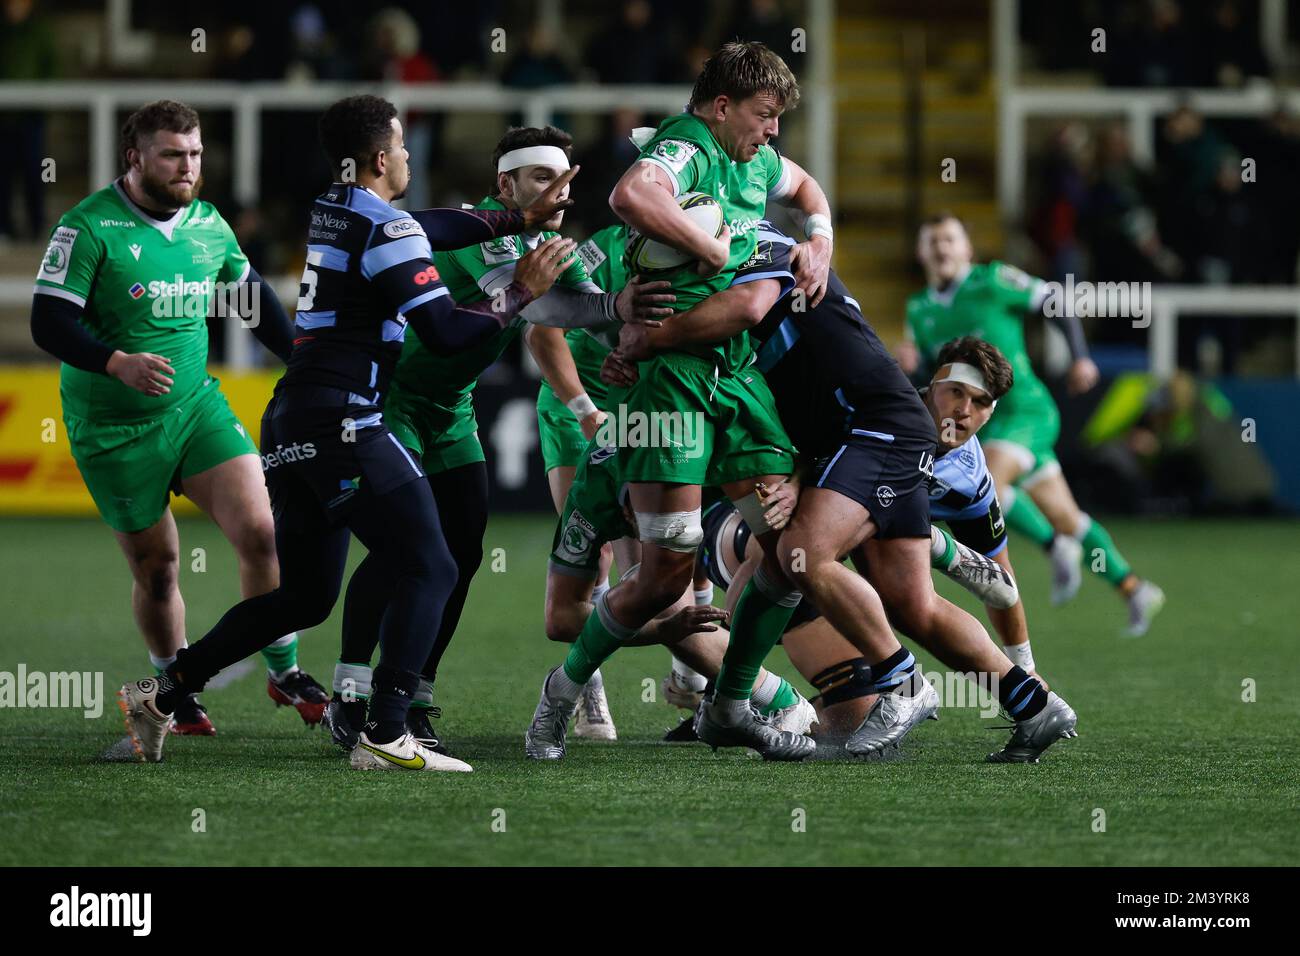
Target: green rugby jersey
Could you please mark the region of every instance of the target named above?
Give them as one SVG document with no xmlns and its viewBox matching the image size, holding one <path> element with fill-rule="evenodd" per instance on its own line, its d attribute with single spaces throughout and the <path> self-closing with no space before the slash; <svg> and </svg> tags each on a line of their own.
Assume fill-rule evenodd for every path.
<svg viewBox="0 0 1300 956">
<path fill-rule="evenodd" d="M 999 403 L 996 415 L 1006 418 L 1039 402 L 1052 400 L 1047 388 L 1034 372 L 1025 345 L 1023 319 L 1042 300 L 1043 282 L 1010 265 L 995 261 L 985 264 L 974 264 L 964 279 L 953 290 L 943 293 L 928 288 L 911 296 L 907 301 L 905 331 L 932 368 L 942 346 L 950 340 L 970 335 L 985 340 L 998 348 L 1011 364 L 1014 374 L 1014 387 Z"/>
<path fill-rule="evenodd" d="M 528 322 L 517 314 L 507 326 L 477 345 L 454 354 L 438 355 L 426 348 L 417 335 L 407 334 L 393 381 L 392 393 L 401 393 L 403 399 L 433 406 L 430 411 L 457 410 L 463 419 L 453 439 L 476 431 L 470 395 L 480 376 L 521 333 Z M 476 245 L 448 252 L 434 252 L 433 259 L 441 278 L 458 304 L 472 304 L 483 300 L 512 281 L 515 266 L 520 258 L 539 243 L 558 234 L 553 232 L 541 232 L 533 242 L 522 234 L 498 238 Z M 596 291 L 581 260 L 575 257 L 557 281 L 561 284 L 586 291 Z M 505 210 L 505 206 L 492 197 L 485 197 L 475 209 Z"/>
<path fill-rule="evenodd" d="M 62 216 L 53 231 L 37 276 L 34 292 L 65 299 L 83 307 L 81 322 L 100 342 L 126 353 L 152 352 L 169 358 L 176 375 L 169 393 L 153 398 L 126 386 L 111 375 L 84 371 L 65 364 L 61 367 L 61 396 L 65 413 L 102 422 L 136 422 L 155 418 L 172 406 L 187 400 L 205 382 L 208 345 L 206 318 L 218 283 L 236 284 L 246 277 L 250 267 L 231 229 L 212 204 L 197 199 L 163 222 L 149 217 L 128 198 L 119 181 L 92 194 Z"/>
<path fill-rule="evenodd" d="M 726 267 L 717 275 L 706 278 L 698 275 L 691 264 L 668 275 L 677 299 L 671 308 L 683 312 L 712 294 L 729 286 L 737 268 L 753 255 L 757 242 L 757 227 L 763 218 L 769 193 L 780 189 L 786 176 L 783 161 L 775 149 L 764 144 L 753 160 L 741 164 L 731 159 L 702 120 L 689 112 L 665 118 L 642 150 L 637 161 L 650 161 L 665 170 L 675 185 L 674 195 L 699 191 L 718 199 L 731 232 L 730 255 Z M 743 366 L 751 355 L 748 333 L 744 333 L 708 350 L 710 356 L 733 371 Z"/>
</svg>

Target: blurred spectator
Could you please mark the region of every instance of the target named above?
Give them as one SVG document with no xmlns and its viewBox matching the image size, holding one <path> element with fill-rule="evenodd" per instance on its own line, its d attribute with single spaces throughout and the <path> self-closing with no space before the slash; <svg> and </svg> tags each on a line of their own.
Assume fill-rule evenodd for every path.
<svg viewBox="0 0 1300 956">
<path fill-rule="evenodd" d="M 1159 218 L 1164 234 L 1184 260 L 1195 258 L 1196 210 L 1199 200 L 1209 194 L 1219 174 L 1221 159 L 1227 147 L 1221 138 L 1206 126 L 1202 116 L 1189 107 L 1183 105 L 1165 120 L 1159 158 L 1163 184 L 1163 193 L 1159 206 Z"/>
<path fill-rule="evenodd" d="M 1195 85 L 1201 74 L 1202 51 L 1194 48 L 1193 39 L 1184 21 L 1183 10 L 1177 0 L 1146 0 L 1140 25 L 1133 31 L 1122 31 L 1113 38 L 1111 48 L 1102 61 L 1108 84 L 1115 86 L 1159 87 Z"/>
<path fill-rule="evenodd" d="M 45 116 L 43 112 L 0 113 L 0 213 L 0 239 L 22 234 L 31 239 L 44 238 L 45 227 L 44 186 L 41 179 L 45 147 Z M 3 0 L 3 15 L 0 19 L 0 81 L 36 81 L 52 79 L 58 74 L 58 67 L 53 32 L 45 18 L 34 11 L 33 0 Z M 20 184 L 26 212 L 25 228 L 20 230 L 14 221 L 12 189 L 16 182 Z"/>
<path fill-rule="evenodd" d="M 420 28 L 412 15 L 397 7 L 387 7 L 376 13 L 367 26 L 367 44 L 362 56 L 363 77 L 389 83 L 424 84 L 437 82 L 443 79 L 434 61 L 420 49 Z M 441 128 L 440 117 L 412 109 L 403 118 L 405 143 L 410 154 L 413 174 L 406 196 L 408 208 L 427 208 L 432 205 L 431 170 L 439 152 L 434 145 Z"/>
<path fill-rule="evenodd" d="M 801 77 L 806 66 L 806 53 L 792 50 L 794 24 L 784 13 L 777 0 L 744 0 L 736 16 L 725 32 L 724 40 L 736 39 L 760 41 L 781 56 L 796 75 Z"/>
<path fill-rule="evenodd" d="M 284 79 L 306 82 L 317 80 L 350 79 L 355 73 L 353 66 L 330 30 L 323 11 L 315 3 L 304 3 L 295 8 L 289 19 L 289 39 Z"/>
<path fill-rule="evenodd" d="M 633 129 L 649 123 L 640 111 L 630 108 L 616 110 L 604 121 L 602 134 L 596 142 L 576 156 L 576 162 L 583 167 L 574 184 L 575 206 L 572 219 L 581 223 L 588 234 L 616 221 L 608 205 L 608 198 L 618 180 L 636 158 L 638 151 L 629 138 Z"/>
<path fill-rule="evenodd" d="M 544 27 L 536 26 L 529 31 L 525 47 L 510 60 L 502 74 L 501 81 L 506 86 L 527 89 L 570 83 L 575 79 L 575 73 L 557 51 L 556 41 Z"/>
<path fill-rule="evenodd" d="M 1030 232 L 1049 263 L 1048 279 L 1061 280 L 1068 274 L 1080 275 L 1085 272 L 1083 251 L 1078 236 L 1079 219 L 1087 196 L 1087 170 L 1090 141 L 1088 129 L 1083 123 L 1066 123 L 1053 135 L 1048 156 L 1045 160 L 1041 196 L 1031 217 Z"/>
<path fill-rule="evenodd" d="M 1249 78 L 1268 78 L 1271 72 L 1261 46 L 1257 26 L 1245 23 L 1238 3 L 1234 0 L 1221 0 L 1213 8 L 1206 41 L 1203 45 L 1206 71 L 1202 81 L 1205 85 L 1236 88 L 1244 85 Z"/>
<path fill-rule="evenodd" d="M 1163 243 L 1154 206 L 1156 187 L 1151 175 L 1139 167 L 1133 159 L 1127 129 L 1118 123 L 1105 128 L 1100 138 L 1094 179 L 1086 198 L 1085 229 L 1092 249 L 1093 278 L 1099 281 L 1174 281 L 1183 269 L 1178 256 Z"/>
<path fill-rule="evenodd" d="M 648 0 L 627 0 L 622 5 L 617 20 L 594 36 L 588 46 L 586 64 L 594 70 L 598 82 L 610 84 L 642 84 L 662 82 L 664 77 L 664 34 L 662 27 L 652 22 L 652 8 Z"/>
<path fill-rule="evenodd" d="M 1248 152 L 1257 162 L 1257 181 L 1249 185 L 1248 191 L 1255 200 L 1256 215 L 1263 242 L 1261 282 L 1293 285 L 1297 280 L 1297 266 L 1300 254 L 1300 182 L 1293 172 L 1300 167 L 1300 117 L 1281 109 L 1253 129 L 1255 134 L 1247 145 Z"/>
</svg>

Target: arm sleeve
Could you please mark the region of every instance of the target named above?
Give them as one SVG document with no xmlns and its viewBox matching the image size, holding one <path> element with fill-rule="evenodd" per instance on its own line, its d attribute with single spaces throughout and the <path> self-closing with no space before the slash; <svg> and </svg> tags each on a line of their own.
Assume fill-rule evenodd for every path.
<svg viewBox="0 0 1300 956">
<path fill-rule="evenodd" d="M 90 296 L 104 253 L 103 245 L 91 230 L 87 221 L 75 210 L 63 217 L 53 231 L 37 275 L 34 292 L 66 300 L 84 308 Z"/>
<path fill-rule="evenodd" d="M 616 321 L 614 304 L 616 296 L 595 291 L 587 292 L 556 285 L 545 295 L 529 303 L 519 315 L 532 324 L 564 329 L 599 327 Z"/>
<path fill-rule="evenodd" d="M 255 283 L 258 291 L 258 321 L 250 330 L 260 343 L 287 364 L 293 347 L 293 325 L 272 286 L 250 267 L 246 281 Z"/>
<path fill-rule="evenodd" d="M 394 310 L 404 316 L 424 344 L 437 353 L 458 351 L 478 343 L 499 331 L 531 300 L 531 293 L 521 284 L 512 282 L 495 297 L 467 307 L 457 307 L 432 260 L 429 242 L 423 235 L 405 235 L 394 239 L 387 237 L 367 249 L 361 259 L 361 273 Z"/>
<path fill-rule="evenodd" d="M 422 227 L 433 250 L 448 251 L 478 244 L 495 238 L 520 233 L 524 228 L 524 217 L 522 211 L 464 210 L 445 208 L 412 211 L 411 215 Z"/>
<path fill-rule="evenodd" d="M 105 373 L 107 361 L 115 350 L 94 337 L 79 321 L 83 308 L 70 300 L 49 295 L 40 294 L 32 296 L 31 329 L 34 342 L 42 349 L 67 364 L 84 371 Z"/>
<path fill-rule="evenodd" d="M 662 168 L 669 176 L 675 186 L 674 196 L 678 196 L 695 188 L 708 164 L 707 156 L 698 145 L 687 140 L 664 138 L 648 144 L 638 157 L 638 162 L 650 162 Z"/>
<path fill-rule="evenodd" d="M 1045 320 L 1062 332 L 1066 340 L 1072 360 L 1076 361 L 1088 357 L 1089 353 L 1080 318 L 1070 310 L 1062 310 L 1071 314 L 1044 315 Z"/>
<path fill-rule="evenodd" d="M 217 276 L 217 280 L 226 283 L 240 284 L 248 278 L 251 268 L 249 261 L 240 247 L 231 227 L 222 217 L 220 223 L 226 246 L 223 262 Z"/>
</svg>

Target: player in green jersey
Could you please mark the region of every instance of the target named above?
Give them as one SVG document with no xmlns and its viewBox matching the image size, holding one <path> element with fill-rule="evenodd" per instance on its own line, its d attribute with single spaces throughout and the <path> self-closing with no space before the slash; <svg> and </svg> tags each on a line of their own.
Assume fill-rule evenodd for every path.
<svg viewBox="0 0 1300 956">
<path fill-rule="evenodd" d="M 627 482 L 642 547 L 641 572 L 602 595 L 565 662 L 547 677 L 534 721 L 534 740 L 545 738 L 545 714 L 565 715 L 600 662 L 682 595 L 693 579 L 695 552 L 702 537 L 700 514 L 702 484 L 718 485 L 732 499 L 754 502 L 756 483 L 776 487 L 792 472 L 792 449 L 762 375 L 747 367 L 753 353 L 742 323 L 719 344 L 669 351 L 648 361 L 618 412 L 629 441 L 619 444 L 620 468 Z M 667 119 L 653 132 L 637 131 L 641 154 L 610 195 L 611 207 L 628 225 L 691 256 L 696 262 L 670 273 L 675 311 L 686 311 L 729 285 L 736 268 L 751 257 L 757 245 L 755 232 L 770 198 L 790 206 L 803 217 L 810 240 L 800 245 L 791 262 L 802 293 L 817 302 L 824 293 L 831 248 L 829 205 L 815 180 L 768 145 L 778 131 L 780 113 L 798 104 L 798 83 L 781 58 L 761 44 L 733 42 L 710 57 L 696 83 L 687 112 Z M 808 739 L 775 732 L 749 709 L 753 679 L 770 645 L 754 636 L 753 603 L 742 604 L 713 707 L 731 743 L 752 746 L 774 759 L 801 759 L 812 750 Z M 712 195 L 722 208 L 729 232 L 717 240 L 692 223 L 674 198 L 691 190 Z M 771 589 L 773 602 L 798 601 L 798 594 L 784 581 Z M 655 428 L 633 431 L 638 423 L 667 423 L 668 435 Z M 765 527 L 759 537 L 770 548 L 778 535 Z"/>
<path fill-rule="evenodd" d="M 178 585 L 180 551 L 177 527 L 168 505 L 170 493 L 185 494 L 213 519 L 236 550 L 244 598 L 277 588 L 279 577 L 271 511 L 258 452 L 207 370 L 207 317 L 214 302 L 235 300 L 257 308 L 253 334 L 285 360 L 292 348 L 292 328 L 272 290 L 251 269 L 229 226 L 211 204 L 198 199 L 203 148 L 198 114 L 185 104 L 158 100 L 133 113 L 121 130 L 125 175 L 79 203 L 59 220 L 37 275 L 31 328 L 38 344 L 62 360 L 60 393 L 71 452 L 102 517 L 113 531 L 133 573 L 132 609 L 154 665 L 161 674 L 185 644 L 185 607 Z M 263 652 L 268 668 L 268 693 L 278 705 L 294 705 L 308 723 L 320 722 L 326 698 L 319 685 L 297 667 L 297 635 L 287 634 Z M 172 732 L 209 735 L 216 732 L 197 698 L 186 698 L 174 716 Z"/>
<path fill-rule="evenodd" d="M 917 255 L 926 272 L 928 288 L 907 300 L 906 343 L 900 351 L 900 364 L 910 374 L 922 359 L 932 365 L 943 343 L 971 334 L 995 345 L 1012 363 L 1015 382 L 986 427 L 982 441 L 1008 524 L 1041 545 L 1053 564 L 1053 603 L 1070 601 L 1080 585 L 1082 563 L 1114 586 L 1129 608 L 1128 634 L 1143 635 L 1164 603 L 1163 591 L 1134 573 L 1104 527 L 1078 508 L 1053 451 L 1059 434 L 1060 414 L 1046 386 L 1033 370 L 1024 341 L 1023 318 L 1040 310 L 1047 293 L 1044 283 L 1003 262 L 973 263 L 973 249 L 962 222 L 946 212 L 924 222 L 918 236 Z M 1097 369 L 1088 356 L 1077 316 L 1057 317 L 1074 356 L 1067 383 L 1072 394 L 1085 391 L 1097 383 Z"/>
</svg>

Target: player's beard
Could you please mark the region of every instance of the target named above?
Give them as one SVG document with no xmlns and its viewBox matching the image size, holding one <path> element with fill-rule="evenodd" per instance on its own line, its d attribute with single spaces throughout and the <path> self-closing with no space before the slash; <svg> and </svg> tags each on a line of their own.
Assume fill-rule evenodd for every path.
<svg viewBox="0 0 1300 956">
<path fill-rule="evenodd" d="M 173 210 L 187 206 L 199 196 L 203 183 L 202 175 L 199 176 L 191 187 L 171 183 L 142 174 L 139 181 L 141 190 L 151 203 L 155 204 L 156 208 L 167 210 Z"/>
</svg>

